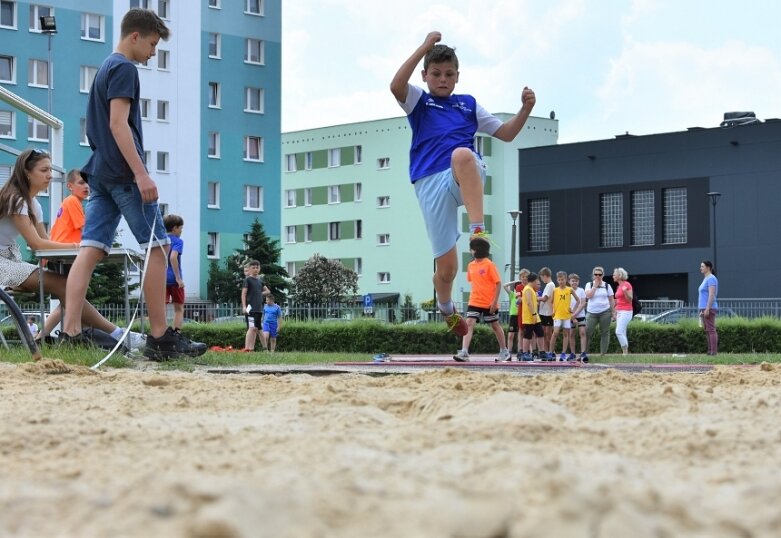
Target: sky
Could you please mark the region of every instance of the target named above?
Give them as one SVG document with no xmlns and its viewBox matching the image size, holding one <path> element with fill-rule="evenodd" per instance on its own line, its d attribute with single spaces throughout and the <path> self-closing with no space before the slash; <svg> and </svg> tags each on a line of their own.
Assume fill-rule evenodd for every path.
<svg viewBox="0 0 781 538">
<path fill-rule="evenodd" d="M 718 126 L 727 111 L 754 111 L 759 119 L 781 118 L 781 0 L 456 0 L 423 2 L 419 0 L 282 0 L 282 132 L 403 116 L 388 88 L 393 75 L 433 29 L 442 33 L 442 43 L 455 47 L 461 64 L 456 93 L 470 93 L 490 112 L 518 112 L 523 86 L 532 87 L 538 99 L 532 115 L 548 118 L 552 110 L 559 121 L 559 143 L 605 139 L 626 133 L 642 135 Z M 422 86 L 419 66 L 410 82 Z"/>
</svg>

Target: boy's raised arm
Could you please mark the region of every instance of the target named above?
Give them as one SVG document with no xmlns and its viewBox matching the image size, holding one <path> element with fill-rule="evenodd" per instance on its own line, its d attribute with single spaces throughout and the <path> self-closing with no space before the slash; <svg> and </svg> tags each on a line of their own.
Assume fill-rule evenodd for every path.
<svg viewBox="0 0 781 538">
<path fill-rule="evenodd" d="M 522 107 L 520 111 L 501 125 L 493 134 L 494 137 L 506 142 L 514 140 L 524 126 L 526 121 L 530 115 L 533 108 L 536 103 L 536 97 L 533 90 L 525 86 L 522 92 Z"/>
<path fill-rule="evenodd" d="M 416 67 L 434 45 L 441 40 L 441 33 L 437 31 L 432 31 L 426 37 L 424 41 L 402 65 L 394 76 L 390 86 L 390 90 L 399 102 L 403 102 L 407 99 L 408 83 Z"/>
</svg>

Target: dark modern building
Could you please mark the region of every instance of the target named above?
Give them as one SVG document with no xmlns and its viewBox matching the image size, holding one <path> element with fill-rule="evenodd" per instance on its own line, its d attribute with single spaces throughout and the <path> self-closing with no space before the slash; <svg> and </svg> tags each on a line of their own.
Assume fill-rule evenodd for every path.
<svg viewBox="0 0 781 538">
<path fill-rule="evenodd" d="M 781 268 L 781 119 L 767 119 L 762 122 L 726 128 L 690 128 L 686 131 L 642 136 L 618 135 L 615 139 L 519 149 L 520 208 L 523 212 L 520 238 L 521 266 L 536 270 L 543 266 L 580 274 L 582 286 L 589 280 L 593 266 L 603 266 L 609 275 L 616 266 L 625 268 L 641 299 L 678 299 L 694 303 L 702 278 L 698 269 L 703 259 L 714 260 L 720 283 L 720 297 L 739 298 L 781 297 L 778 286 Z"/>
</svg>

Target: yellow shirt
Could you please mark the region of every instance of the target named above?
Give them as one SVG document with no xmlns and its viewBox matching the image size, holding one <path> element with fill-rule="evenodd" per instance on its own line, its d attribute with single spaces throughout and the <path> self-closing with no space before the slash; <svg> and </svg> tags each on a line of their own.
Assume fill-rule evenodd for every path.
<svg viewBox="0 0 781 538">
<path fill-rule="evenodd" d="M 522 319 L 524 325 L 528 324 L 530 325 L 541 322 L 538 313 L 538 299 L 536 291 L 532 286 L 527 284 L 523 289 L 522 302 Z M 532 311 L 529 307 L 529 298 L 530 296 L 533 309 Z"/>
<path fill-rule="evenodd" d="M 556 320 L 566 320 L 571 319 L 572 316 L 570 308 L 572 293 L 572 288 L 568 286 L 564 288 L 556 287 L 554 291 L 553 298 L 554 313 L 553 318 Z"/>
</svg>

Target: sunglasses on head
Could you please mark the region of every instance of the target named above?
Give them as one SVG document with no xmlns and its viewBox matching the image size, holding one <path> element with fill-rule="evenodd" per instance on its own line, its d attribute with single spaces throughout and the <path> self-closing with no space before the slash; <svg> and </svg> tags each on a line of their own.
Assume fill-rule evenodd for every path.
<svg viewBox="0 0 781 538">
<path fill-rule="evenodd" d="M 31 159 L 35 156 L 47 156 L 49 155 L 47 151 L 42 149 L 36 148 L 30 149 L 30 153 L 27 158 L 24 164 L 28 164 Z"/>
</svg>

